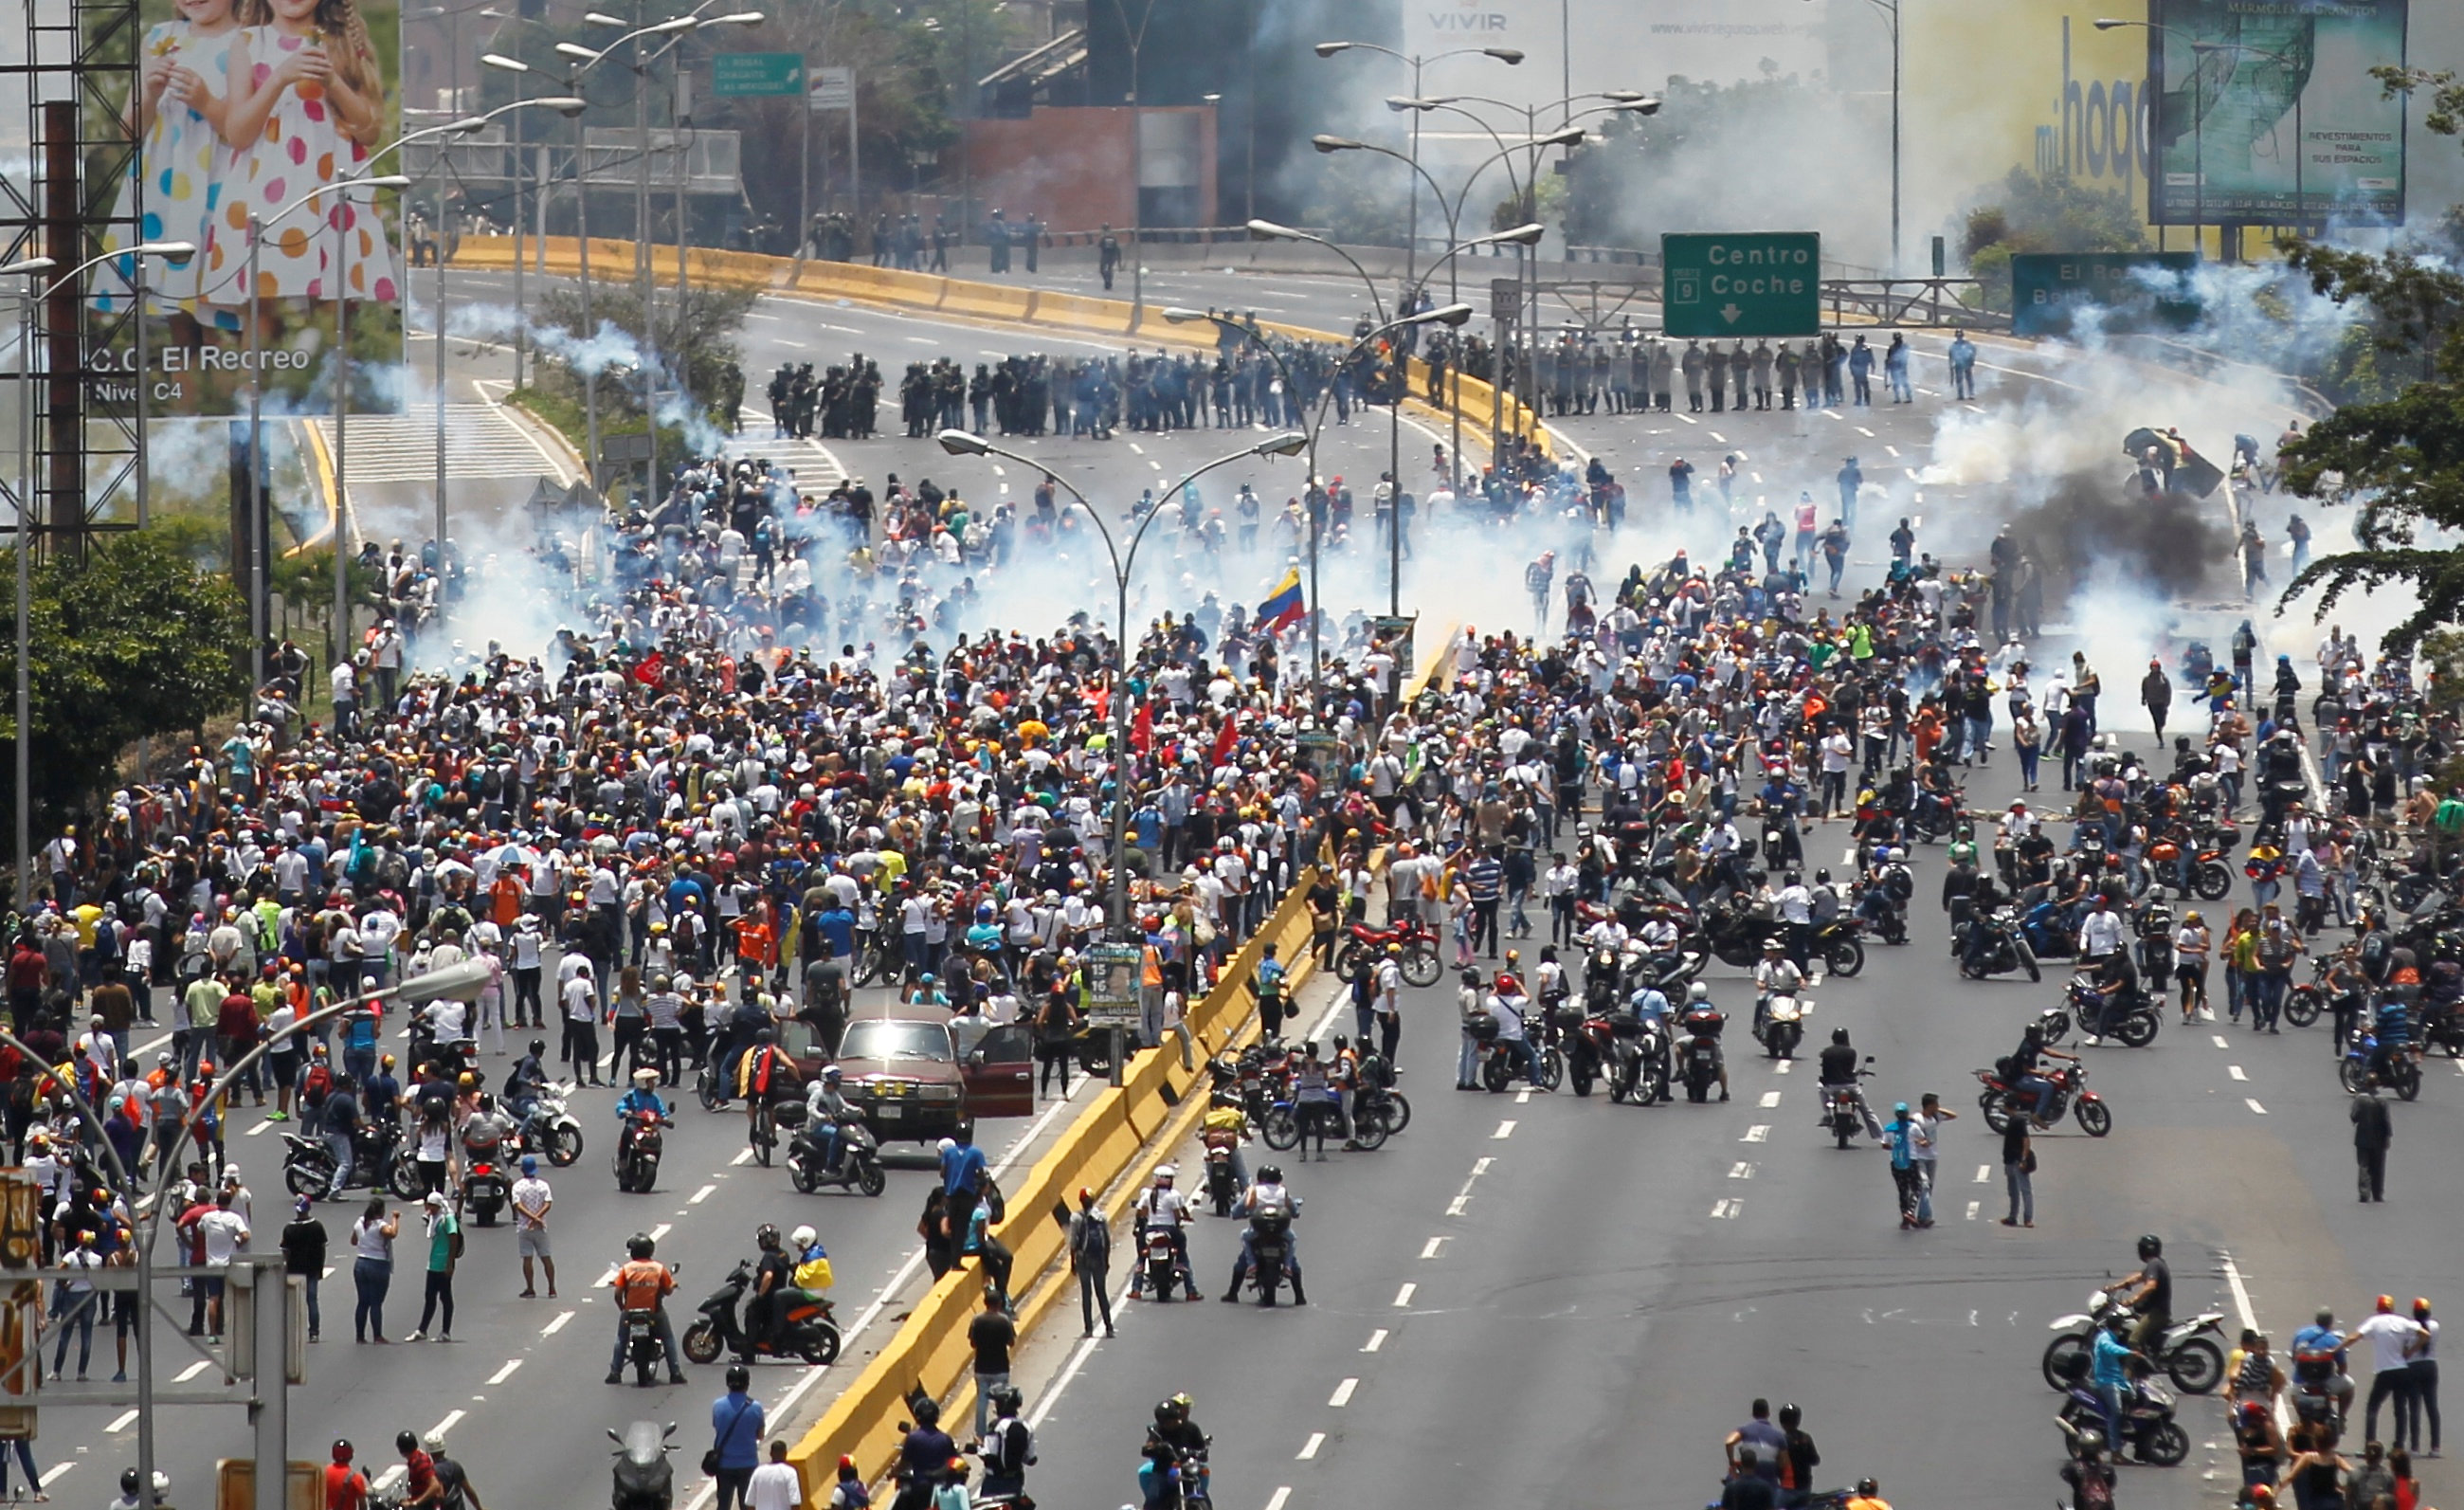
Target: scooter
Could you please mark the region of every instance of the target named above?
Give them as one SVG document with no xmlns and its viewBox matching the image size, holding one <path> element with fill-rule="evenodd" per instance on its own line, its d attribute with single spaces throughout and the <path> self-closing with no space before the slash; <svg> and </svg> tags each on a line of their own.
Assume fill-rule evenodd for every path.
<svg viewBox="0 0 2464 1510">
<path fill-rule="evenodd" d="M 465 1146 L 466 1168 L 462 1191 L 463 1203 L 473 1213 L 479 1227 L 493 1226 L 511 1200 L 511 1182 L 501 1162 L 501 1144 L 492 1143 L 482 1147 Z"/>
<path fill-rule="evenodd" d="M 1815 1006 L 1811 999 L 1793 992 L 1768 993 L 1758 1005 L 1759 1027 L 1755 1033 L 1771 1058 L 1793 1060 L 1796 1047 L 1802 1042 L 1805 1019 Z"/>
<path fill-rule="evenodd" d="M 673 1473 L 666 1455 L 675 1450 L 669 1440 L 678 1429 L 674 1422 L 662 1428 L 653 1421 L 642 1420 L 631 1423 L 621 1435 L 610 1428 L 607 1436 L 615 1443 L 611 1510 L 673 1510 Z"/>
<path fill-rule="evenodd" d="M 539 1151 L 553 1167 L 567 1167 L 576 1163 L 583 1151 L 584 1138 L 579 1121 L 569 1113 L 562 1094 L 551 1086 L 539 1088 L 519 1131 L 525 1147 Z"/>
<path fill-rule="evenodd" d="M 646 1109 L 627 1116 L 612 1163 L 620 1191 L 645 1193 L 653 1188 L 663 1152 L 663 1127 L 673 1123 Z"/>
<path fill-rule="evenodd" d="M 762 1358 L 799 1358 L 811 1366 L 828 1365 L 838 1357 L 842 1341 L 829 1299 L 813 1292 L 790 1286 L 783 1315 L 768 1336 L 756 1343 L 738 1325 L 738 1305 L 750 1295 L 754 1270 L 750 1260 L 739 1260 L 719 1287 L 698 1306 L 699 1317 L 689 1325 L 679 1343 L 686 1357 L 697 1365 L 715 1364 L 724 1349 L 747 1364 Z"/>
<path fill-rule="evenodd" d="M 825 1188 L 853 1188 L 869 1197 L 879 1197 L 886 1188 L 886 1175 L 879 1157 L 877 1141 L 860 1117 L 852 1115 L 835 1124 L 840 1132 L 839 1161 L 834 1170 L 827 1163 L 831 1122 L 817 1119 L 799 1131 L 786 1154 L 786 1165 L 795 1188 L 802 1193 L 813 1193 Z"/>
<path fill-rule="evenodd" d="M 2175 1419 L 2175 1400 L 2171 1393 L 2152 1381 L 2141 1381 L 2121 1398 L 2121 1442 L 2112 1444 L 2116 1452 L 2127 1446 L 2136 1461 L 2153 1466 L 2175 1466 L 2186 1459 L 2189 1447 L 2188 1434 Z M 2066 1397 L 2057 1417 L 2075 1450 L 2081 1432 L 2103 1432 L 2105 1423 L 2101 1406 L 2096 1395 L 2082 1385 L 2067 1386 Z"/>
</svg>

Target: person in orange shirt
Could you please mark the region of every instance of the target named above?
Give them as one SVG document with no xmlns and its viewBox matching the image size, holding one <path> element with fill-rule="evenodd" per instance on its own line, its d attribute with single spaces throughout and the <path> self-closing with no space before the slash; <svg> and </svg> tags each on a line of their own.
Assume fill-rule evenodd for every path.
<svg viewBox="0 0 2464 1510">
<path fill-rule="evenodd" d="M 1944 730 L 1941 710 L 1928 699 L 1913 722 L 1912 733 L 1916 763 L 1920 766 L 1928 764 L 1933 750 L 1943 738 Z"/>
<path fill-rule="evenodd" d="M 730 924 L 736 935 L 737 959 L 740 966 L 749 972 L 768 973 L 774 966 L 777 938 L 776 929 L 768 919 L 766 904 L 746 913 Z"/>
<path fill-rule="evenodd" d="M 619 1302 L 617 1334 L 606 1384 L 621 1384 L 626 1361 L 624 1317 L 627 1311 L 648 1310 L 654 1313 L 656 1332 L 664 1351 L 670 1384 L 684 1382 L 671 1322 L 665 1308 L 665 1299 L 677 1288 L 671 1271 L 654 1259 L 654 1239 L 639 1232 L 628 1240 L 628 1261 L 618 1268 L 605 1283 L 616 1292 Z"/>
<path fill-rule="evenodd" d="M 490 890 L 490 917 L 500 929 L 512 929 L 520 917 L 523 907 L 523 887 L 510 869 L 501 870 Z"/>
</svg>

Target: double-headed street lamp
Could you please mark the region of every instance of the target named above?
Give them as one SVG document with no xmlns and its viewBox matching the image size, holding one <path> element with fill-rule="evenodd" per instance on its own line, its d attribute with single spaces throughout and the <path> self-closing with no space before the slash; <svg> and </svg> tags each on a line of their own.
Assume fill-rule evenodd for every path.
<svg viewBox="0 0 2464 1510">
<path fill-rule="evenodd" d="M 1111 695 L 1114 787 L 1111 826 L 1110 920 L 1116 937 L 1128 937 L 1126 853 L 1131 771 L 1129 693 L 1132 647 L 1128 633 L 1129 588 L 1138 550 L 1151 525 L 1164 514 L 1168 501 L 1204 474 L 1238 460 L 1260 456 L 1291 456 L 1314 450 L 1313 435 L 1290 431 L 1203 464 L 1174 483 L 1136 525 L 1124 549 L 1097 510 L 1077 487 L 1037 460 L 961 429 L 944 429 L 935 437 L 944 451 L 953 455 L 1002 457 L 1043 471 L 1070 494 L 1095 526 L 1111 557 L 1117 593 L 1114 656 L 1114 684 Z"/>
<path fill-rule="evenodd" d="M 1361 51 L 1380 54 L 1409 66 L 1412 75 L 1411 95 L 1418 97 L 1421 91 L 1422 71 L 1426 65 L 1458 56 L 1485 56 L 1515 67 L 1527 57 L 1522 50 L 1509 47 L 1463 47 L 1427 56 L 1408 55 L 1381 44 L 1346 40 L 1316 43 L 1313 50 L 1322 60 L 1345 52 Z M 1410 279 L 1416 267 L 1418 192 L 1419 178 L 1413 178 L 1411 184 L 1407 227 L 1405 277 Z M 1403 157 L 1417 171 L 1419 165 L 1419 128 L 1417 119 L 1413 126 L 1409 154 Z M 1455 239 L 1450 230 L 1449 243 Z"/>
<path fill-rule="evenodd" d="M 143 356 L 144 302 L 143 266 L 149 255 L 179 261 L 193 256 L 198 248 L 187 241 L 164 241 L 99 254 L 55 278 L 44 278 L 58 266 L 54 258 L 36 255 L 0 267 L 0 278 L 19 278 L 19 421 L 15 510 L 14 737 L 14 841 L 16 852 L 16 903 L 21 910 L 30 905 L 33 879 L 31 824 L 30 560 L 33 526 L 33 419 L 36 389 L 33 307 L 102 263 L 126 255 L 137 351 L 135 382 L 139 433 L 143 437 L 148 379 Z"/>
<path fill-rule="evenodd" d="M 765 18 L 763 11 L 749 11 L 706 17 L 700 13 L 718 0 L 704 0 L 690 12 L 624 33 L 603 48 L 594 49 L 570 41 L 558 41 L 553 50 L 568 60 L 565 77 L 569 93 L 580 95 L 583 75 L 614 56 L 627 42 L 636 43 L 630 59 L 619 59 L 635 74 L 636 123 L 643 167 L 637 187 L 637 278 L 646 270 L 648 233 L 648 160 L 649 156 L 646 86 L 650 67 L 686 34 L 710 26 L 760 24 Z M 577 209 L 577 234 L 584 341 L 593 335 L 587 211 L 589 172 L 585 129 L 576 111 L 574 175 Z M 583 372 L 586 464 L 594 488 L 598 485 L 600 448 L 596 367 Z M 650 492 L 657 488 L 656 423 L 651 395 L 651 362 L 643 365 L 645 412 L 649 422 Z M 503 55 L 482 56 L 483 65 L 517 74 L 535 72 L 530 65 Z M 643 297 L 645 347 L 656 350 L 650 300 L 646 287 Z M 594 11 L 584 17 L 596 25 L 625 26 L 623 20 Z M 659 35 L 670 38 L 666 44 L 645 54 L 643 40 Z M 680 220 L 677 232 L 680 268 L 686 232 Z"/>
<path fill-rule="evenodd" d="M 1392 322 L 1374 279 L 1356 258 L 1331 239 L 1270 221 L 1251 220 L 1247 228 L 1253 235 L 1310 242 L 1331 251 L 1362 278 L 1379 324 L 1358 341 L 1340 365 L 1380 336 L 1433 322 L 1460 328 L 1474 311 L 1459 301 L 1422 312 L 1411 309 L 1441 265 L 1449 267 L 1462 253 L 1485 245 L 1516 244 L 1527 248 L 1538 240 L 1545 231 L 1536 222 L 1460 242 L 1451 234 L 1452 217 L 1448 248 L 1416 281 L 1399 290 Z M 1390 616 L 1400 617 L 1399 596 L 1402 474 L 1399 459 L 1399 411 L 1408 388 L 1408 357 L 1398 348 L 1394 354 L 1394 383 L 1389 392 L 1390 421 L 1389 512 Z M 1454 411 L 1450 466 L 1459 466 L 1461 429 L 1459 406 L 1449 406 Z"/>
<path fill-rule="evenodd" d="M 145 1223 L 144 1240 L 135 1246 L 138 1468 L 140 1483 L 154 1482 L 157 1412 L 154 1396 L 153 1317 L 154 1249 L 162 1228 L 172 1165 L 163 1166 L 154 1189 L 141 1199 L 135 1170 L 123 1164 L 109 1139 L 98 1139 L 94 1143 L 112 1172 L 113 1188 L 125 1197 L 130 1217 Z M 393 988 L 380 988 L 308 1013 L 284 1033 L 272 1036 L 222 1070 L 224 1086 L 231 1086 L 295 1033 L 302 1036 L 358 1008 L 383 1000 L 407 1009 L 443 1000 L 476 1001 L 494 977 L 495 969 L 484 958 L 473 957 L 411 979 Z M 285 1473 L 261 1471 L 255 1476 L 253 1510 L 282 1510 L 286 1502 Z M 200 1098 L 181 1121 L 166 1147 L 185 1147 L 214 1098 Z M 67 1076 L 54 1081 L 74 1103 L 89 1127 L 100 1128 L 104 1120 Z M 0 1029 L 0 1041 L 39 1063 L 38 1052 L 9 1032 Z M 257 1370 L 275 1374 L 277 1391 L 283 1360 L 258 1356 Z M 259 1436 L 259 1468 L 264 1469 L 265 1437 Z M 251 1413 L 261 1420 L 268 1408 L 261 1403 Z M 284 1420 L 276 1405 L 273 1420 L 277 1426 Z M 279 1290 L 272 1303 L 288 1304 Z M 283 1454 L 277 1454 L 273 1466 L 278 1468 Z"/>
</svg>

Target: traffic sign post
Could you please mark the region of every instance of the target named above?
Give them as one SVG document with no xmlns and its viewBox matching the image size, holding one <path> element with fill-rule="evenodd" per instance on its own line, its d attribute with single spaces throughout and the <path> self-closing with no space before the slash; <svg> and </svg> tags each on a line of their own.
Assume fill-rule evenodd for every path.
<svg viewBox="0 0 2464 1510">
<path fill-rule="evenodd" d="M 733 53 L 715 55 L 712 60 L 713 94 L 720 98 L 793 97 L 804 91 L 804 59 L 800 53 Z"/>
<path fill-rule="evenodd" d="M 1663 332 L 1675 338 L 1802 337 L 1819 334 L 1820 233 L 1663 233 Z"/>
</svg>

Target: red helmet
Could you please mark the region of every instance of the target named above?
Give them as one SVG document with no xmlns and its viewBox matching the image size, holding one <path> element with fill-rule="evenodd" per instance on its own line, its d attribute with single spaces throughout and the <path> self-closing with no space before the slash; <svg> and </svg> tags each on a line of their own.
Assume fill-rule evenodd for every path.
<svg viewBox="0 0 2464 1510">
<path fill-rule="evenodd" d="M 348 1465 L 353 1461 L 355 1451 L 353 1444 L 347 1439 L 337 1438 L 334 1442 L 331 1450 L 333 1461 L 338 1464 Z"/>
</svg>

